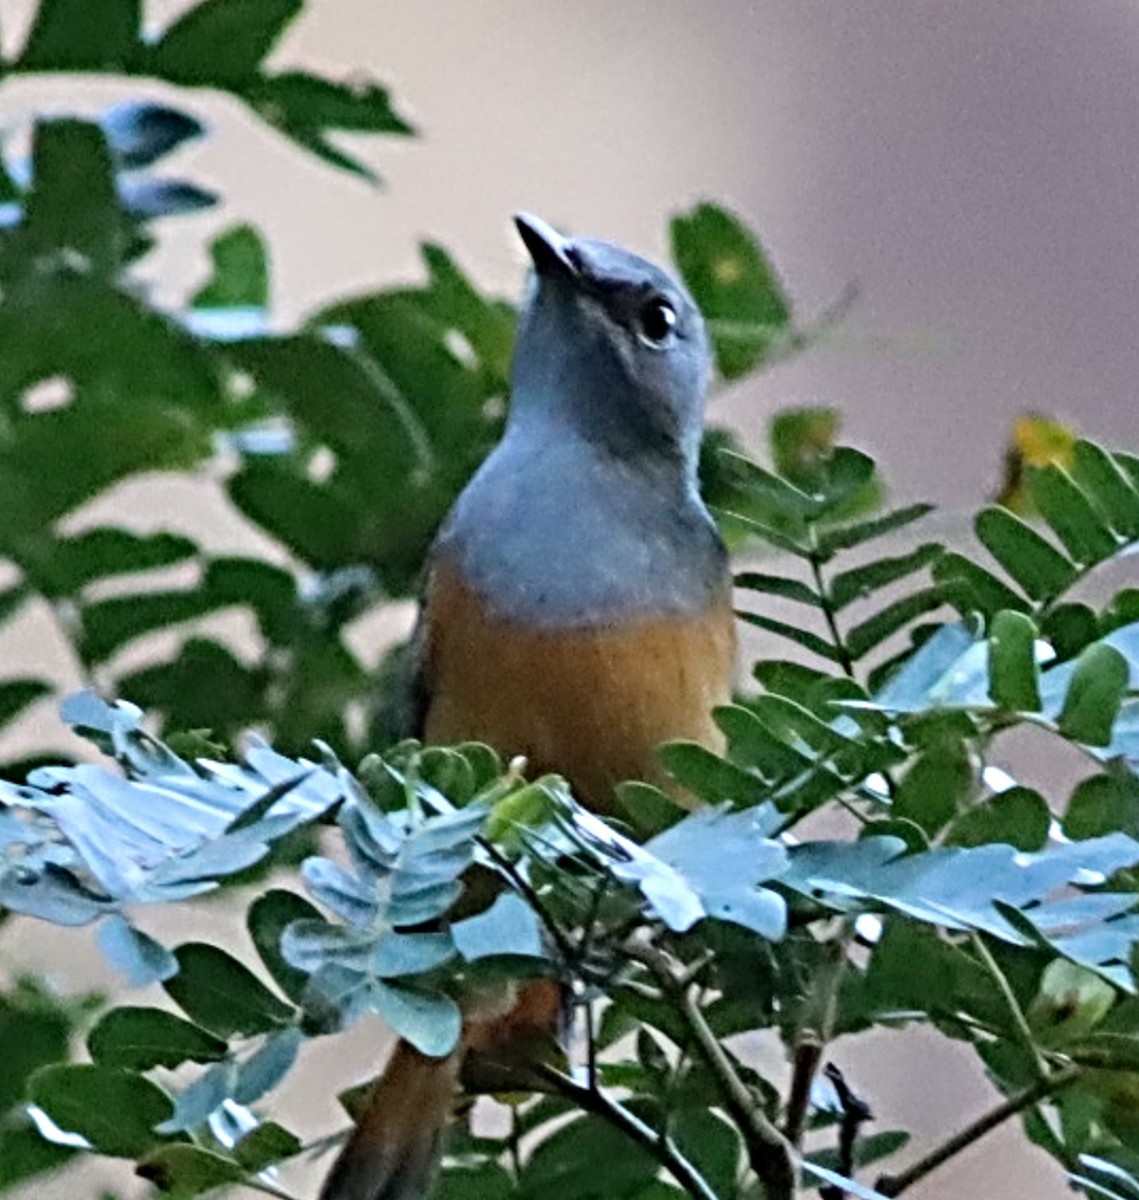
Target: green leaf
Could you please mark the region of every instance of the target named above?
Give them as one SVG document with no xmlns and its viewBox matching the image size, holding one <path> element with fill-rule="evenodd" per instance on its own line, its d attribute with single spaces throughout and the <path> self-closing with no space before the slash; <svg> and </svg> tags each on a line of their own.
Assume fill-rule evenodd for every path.
<svg viewBox="0 0 1139 1200">
<path fill-rule="evenodd" d="M 837 514 L 854 515 L 846 510 L 853 504 L 859 512 L 873 506 L 878 497 L 875 487 L 875 464 L 869 456 L 851 447 L 836 446 L 829 453 L 803 468 L 801 477 L 792 476 L 793 481 L 822 497 L 824 513 L 832 517 Z M 868 505 L 862 501 L 868 497 L 873 502 Z"/>
<path fill-rule="evenodd" d="M 28 678 L 3 680 L 0 684 L 0 728 L 16 719 L 27 707 L 52 692 L 50 685 L 43 680 Z"/>
<path fill-rule="evenodd" d="M 300 1003 L 308 983 L 308 974 L 290 965 L 281 954 L 281 937 L 287 927 L 296 921 L 320 919 L 320 913 L 312 904 L 296 893 L 274 888 L 260 896 L 251 904 L 247 914 L 247 927 L 263 964 L 287 997 Z"/>
<path fill-rule="evenodd" d="M 187 85 L 239 88 L 256 76 L 259 68 L 287 27 L 302 12 L 303 0 L 202 0 L 164 30 L 158 41 L 149 50 L 146 67 L 159 77 Z"/>
<path fill-rule="evenodd" d="M 0 1191 L 5 1191 L 36 1176 L 56 1169 L 75 1155 L 76 1150 L 46 1141 L 30 1122 L 20 1125 L 10 1124 L 0 1128 Z"/>
<path fill-rule="evenodd" d="M 170 726 L 181 729 L 211 729 L 221 734 L 234 735 L 261 711 L 263 678 L 258 669 L 245 667 L 228 648 L 210 639 L 194 637 L 187 640 L 173 659 L 150 666 L 120 677 L 119 682 L 122 691 L 143 707 L 163 712 Z"/>
<path fill-rule="evenodd" d="M 1103 746 L 1110 744 L 1112 729 L 1128 685 L 1129 671 L 1127 660 L 1113 647 L 1099 642 L 1086 648 L 1077 659 L 1074 673 L 1068 687 L 1059 719 L 1060 730 L 1065 736 L 1088 745 Z"/>
<path fill-rule="evenodd" d="M 730 529 L 737 525 L 739 532 L 733 536 L 753 535 L 778 550 L 806 559 L 811 557 L 812 551 L 804 542 L 789 534 L 732 508 L 723 507 L 715 510 L 714 514 L 720 523 Z"/>
<path fill-rule="evenodd" d="M 718 1195 L 727 1196 L 733 1194 L 741 1157 L 741 1140 L 736 1128 L 717 1113 L 707 1108 L 685 1107 L 673 1114 L 671 1125 L 673 1136 L 681 1151 L 689 1158 Z"/>
<path fill-rule="evenodd" d="M 1056 606 L 1049 611 L 1041 624 L 1041 632 L 1052 645 L 1059 659 L 1064 660 L 1072 658 L 1100 636 L 1100 623 L 1093 609 L 1082 603 L 1063 603 Z"/>
<path fill-rule="evenodd" d="M 168 1095 L 142 1075 L 120 1068 L 98 1064 L 84 1065 L 57 1064 L 43 1068 L 32 1077 L 29 1097 L 63 1130 L 85 1137 L 97 1152 L 115 1157 L 140 1158 L 162 1138 L 154 1132 L 155 1127 L 170 1117 L 174 1108 Z"/>
<path fill-rule="evenodd" d="M 189 538 L 164 532 L 150 535 L 138 535 L 124 529 L 104 526 L 70 537 L 54 540 L 44 558 L 27 563 L 26 568 L 41 590 L 53 597 L 72 596 L 93 581 L 115 575 L 129 574 L 171 566 L 197 554 L 197 546 Z"/>
<path fill-rule="evenodd" d="M 29 587 L 24 583 L 17 583 L 0 592 L 0 627 L 18 613 L 31 594 Z"/>
<path fill-rule="evenodd" d="M 951 820 L 969 799 L 976 785 L 975 773 L 966 744 L 956 740 L 948 740 L 930 747 L 916 759 L 899 784 L 893 801 L 893 813 L 898 818 L 912 821 L 933 836 Z"/>
<path fill-rule="evenodd" d="M 513 1178 L 498 1162 L 487 1160 L 477 1166 L 457 1165 L 448 1165 L 444 1167 L 433 1193 L 433 1200 L 514 1200 L 517 1194 Z"/>
<path fill-rule="evenodd" d="M 248 1172 L 260 1172 L 266 1168 L 298 1154 L 303 1148 L 301 1141 L 296 1135 L 275 1122 L 268 1121 L 258 1125 L 239 1140 L 233 1148 L 234 1159 Z"/>
<path fill-rule="evenodd" d="M 1117 991 L 1097 974 L 1087 968 L 1059 958 L 1050 963 L 1041 977 L 1039 989 L 1026 1013 L 1031 1028 L 1043 1044 L 1049 1046 L 1063 1046 L 1085 1037 L 1106 1017 L 1116 1001 Z M 1133 1038 L 1121 1039 L 1128 1043 L 1133 1062 L 1136 1056 L 1136 1044 Z"/>
<path fill-rule="evenodd" d="M 179 974 L 163 984 L 167 993 L 192 1020 L 220 1037 L 272 1032 L 292 1019 L 294 1010 L 269 991 L 248 968 L 217 947 L 202 943 L 185 943 L 174 951 L 179 963 Z"/>
<path fill-rule="evenodd" d="M 616 787 L 617 798 L 637 829 L 646 835 L 650 835 L 662 832 L 683 817 L 685 810 L 661 789 L 640 781 L 625 781 Z"/>
<path fill-rule="evenodd" d="M 1075 562 L 1085 565 L 1097 563 L 1115 553 L 1119 545 L 1109 526 L 1105 523 L 1084 493 L 1060 466 L 1050 465 L 1043 468 L 1027 468 L 1026 473 L 1026 486 L 1033 502 Z"/>
<path fill-rule="evenodd" d="M 1139 838 L 1139 779 L 1127 769 L 1112 769 L 1089 777 L 1076 786 L 1070 798 L 1063 820 L 1063 830 L 1066 836 L 1074 840 L 1082 840 L 1118 831 Z"/>
<path fill-rule="evenodd" d="M 0 454 L 0 489 L 8 506 L 0 515 L 0 546 L 21 558 L 31 540 L 48 537 L 48 525 L 120 479 L 142 471 L 189 465 L 198 460 L 205 444 L 198 431 L 181 414 L 155 406 L 141 412 L 135 403 L 130 410 L 76 406 L 39 414 L 16 422 L 15 437 Z"/>
<path fill-rule="evenodd" d="M 940 606 L 942 599 L 937 588 L 927 588 L 896 600 L 869 618 L 847 631 L 844 640 L 848 654 L 853 660 L 858 661 L 916 618 Z"/>
<path fill-rule="evenodd" d="M 808 586 L 800 581 L 783 576 L 749 572 L 744 572 L 735 576 L 735 585 L 742 589 L 780 597 L 813 607 L 820 607 L 821 603 L 819 596 Z"/>
<path fill-rule="evenodd" d="M 811 770 L 811 759 L 796 746 L 790 745 L 777 726 L 774 730 L 750 707 L 746 708 L 741 705 L 719 706 L 714 712 L 715 721 L 728 737 L 732 760 L 759 771 L 765 779 L 778 780 Z"/>
<path fill-rule="evenodd" d="M 372 81 L 361 80 L 350 85 L 331 81 L 302 72 L 286 72 L 261 78 L 248 92 L 248 99 L 262 118 L 290 136 L 317 134 L 321 129 L 336 129 L 357 132 L 408 135 L 415 130 L 394 110 L 388 90 Z"/>
<path fill-rule="evenodd" d="M 1130 539 L 1139 538 L 1139 490 L 1111 455 L 1094 443 L 1082 440 L 1074 446 L 1072 477 L 1097 506 L 1102 517 L 1123 536 Z"/>
<path fill-rule="evenodd" d="M 740 377 L 758 365 L 789 325 L 791 314 L 789 302 L 775 273 L 755 239 L 738 219 L 722 208 L 702 203 L 689 213 L 673 218 L 670 227 L 672 254 L 681 275 L 710 326 L 718 370 L 727 379 Z"/>
<path fill-rule="evenodd" d="M 34 23 L 18 60 L 19 69 L 30 71 L 74 71 L 91 70 L 119 73 L 128 67 L 138 42 L 142 0 L 101 0 L 97 6 L 85 0 L 40 0 Z"/>
<path fill-rule="evenodd" d="M 905 527 L 932 511 L 933 506 L 925 503 L 916 503 L 892 510 L 882 515 L 861 521 L 826 529 L 819 534 L 818 549 L 824 559 L 833 556 L 837 551 L 854 547 Z"/>
<path fill-rule="evenodd" d="M 272 462 L 250 461 L 228 482 L 229 495 L 240 511 L 295 553 L 306 564 L 318 570 L 330 570 L 366 558 L 359 532 L 360 515 L 347 499 L 332 489 L 314 483 Z"/>
<path fill-rule="evenodd" d="M 247 1173 L 239 1164 L 230 1159 L 197 1146 L 185 1144 L 175 1144 L 162 1147 L 141 1159 L 136 1169 L 136 1174 L 154 1184 L 161 1192 L 183 1200 L 229 1185 L 242 1183 Z"/>
<path fill-rule="evenodd" d="M 227 1047 L 224 1041 L 175 1015 L 160 1009 L 130 1006 L 110 1009 L 88 1034 L 87 1046 L 95 1063 L 137 1071 L 147 1071 L 158 1066 L 173 1068 L 187 1061 L 203 1063 L 224 1058 Z"/>
<path fill-rule="evenodd" d="M 518 1192 L 519 1200 L 534 1200 L 554 1196 L 561 1200 L 600 1200 L 629 1195 L 636 1188 L 648 1185 L 657 1173 L 658 1165 L 653 1155 L 602 1120 L 589 1115 L 577 1117 L 557 1130 L 538 1144 L 521 1172 Z"/>
<path fill-rule="evenodd" d="M 719 456 L 731 471 L 734 484 L 749 496 L 759 501 L 765 509 L 771 510 L 781 519 L 792 522 L 796 522 L 812 518 L 818 515 L 822 508 L 822 503 L 819 497 L 812 495 L 780 476 L 768 471 L 746 457 L 731 450 L 722 450 Z"/>
<path fill-rule="evenodd" d="M 838 649 L 828 641 L 816 634 L 785 622 L 747 611 L 737 610 L 737 616 L 744 621 L 768 632 L 776 634 L 800 645 L 830 662 L 838 662 L 840 657 Z"/>
<path fill-rule="evenodd" d="M 72 1021 L 64 1008 L 36 990 L 18 985 L 9 991 L 0 992 L 0 1043 L 5 1049 L 0 1061 L 0 1113 L 6 1113 L 26 1097 L 27 1080 L 38 1068 L 67 1058 Z M 0 1179 L 4 1170 L 0 1166 Z"/>
<path fill-rule="evenodd" d="M 83 650 L 92 663 L 105 662 L 127 643 L 156 630 L 164 630 L 205 615 L 220 606 L 203 589 L 123 595 L 92 602 L 83 608 Z M 204 727 L 209 722 L 193 722 Z"/>
<path fill-rule="evenodd" d="M 943 547 L 937 543 L 924 543 L 912 552 L 897 556 L 884 557 L 837 574 L 832 579 L 829 586 L 829 594 L 832 605 L 838 610 L 910 575 L 937 561 L 943 553 Z"/>
<path fill-rule="evenodd" d="M 1051 825 L 1051 814 L 1047 803 L 1039 793 L 1030 788 L 1017 786 L 996 794 L 985 802 L 970 809 L 952 824 L 949 841 L 953 844 L 965 846 L 979 846 L 991 843 L 1007 843 L 1027 852 L 1041 850 L 1047 841 Z"/>
<path fill-rule="evenodd" d="M 1030 598 L 1038 602 L 1048 602 L 1073 583 L 1077 574 L 1074 565 L 1059 551 L 1024 521 L 1002 508 L 991 506 L 980 511 L 975 521 L 975 529 L 978 537 L 994 557 Z"/>
<path fill-rule="evenodd" d="M 738 767 L 696 743 L 678 741 L 665 744 L 658 748 L 657 757 L 668 773 L 691 792 L 710 803 L 727 800 L 740 807 L 752 805 L 763 799 L 767 790 L 762 780 Z"/>
<path fill-rule="evenodd" d="M 266 249 L 258 232 L 251 225 L 243 224 L 232 228 L 217 236 L 210 244 L 210 256 L 213 270 L 210 279 L 193 297 L 190 303 L 194 309 L 210 309 L 243 307 L 266 308 L 269 302 L 269 270 Z"/>
<path fill-rule="evenodd" d="M 945 601 L 965 617 L 978 612 L 987 620 L 1000 611 L 1029 611 L 1030 605 L 1026 600 L 996 576 L 966 557 L 955 553 L 946 553 L 933 565 L 933 576 Z"/>
<path fill-rule="evenodd" d="M 992 619 L 989 632 L 989 695 L 998 707 L 1014 711 L 1036 712 L 1040 710 L 1039 674 L 1037 665 L 1035 647 L 1037 632 L 1033 619 L 1022 613 L 1003 610 Z"/>
<path fill-rule="evenodd" d="M 117 196 L 113 166 L 104 135 L 96 125 L 73 118 L 40 119 L 35 126 L 32 154 L 33 168 L 32 185 L 25 201 L 25 217 L 21 231 L 33 256 L 75 254 L 84 264 L 84 273 L 104 277 L 115 273 L 125 242 L 125 225 Z"/>
</svg>

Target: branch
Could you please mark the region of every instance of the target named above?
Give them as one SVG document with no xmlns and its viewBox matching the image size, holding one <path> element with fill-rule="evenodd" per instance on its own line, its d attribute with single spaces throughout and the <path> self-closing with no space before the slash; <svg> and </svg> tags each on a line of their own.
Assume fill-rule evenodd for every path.
<svg viewBox="0 0 1139 1200">
<path fill-rule="evenodd" d="M 886 1197 L 898 1196 L 1008 1119 L 1026 1110 L 1045 1098 L 1069 1085 L 1081 1076 L 1082 1070 L 1077 1066 L 1070 1066 L 1039 1080 L 1023 1091 L 1009 1098 L 958 1132 L 900 1173 L 879 1177 L 874 1189 Z"/>
<path fill-rule="evenodd" d="M 790 1143 L 797 1148 L 800 1144 L 809 1108 L 811 1090 L 827 1044 L 832 1039 L 836 1015 L 838 993 L 846 966 L 849 947 L 854 934 L 853 922 L 845 923 L 840 934 L 832 938 L 827 947 L 829 956 L 814 979 L 810 997 L 805 1002 L 806 1011 L 799 1022 L 795 1042 L 792 1079 L 784 1125 L 784 1133 Z"/>
<path fill-rule="evenodd" d="M 626 1108 L 609 1097 L 598 1088 L 580 1084 L 561 1072 L 542 1063 L 538 1069 L 555 1089 L 583 1109 L 606 1120 L 632 1140 L 646 1149 L 663 1165 L 686 1192 L 697 1200 L 718 1200 L 716 1193 L 695 1167 L 664 1132 L 657 1132 Z"/>
<path fill-rule="evenodd" d="M 631 937 L 625 944 L 626 955 L 647 968 L 656 979 L 663 992 L 674 1001 L 702 1057 L 718 1083 L 726 1107 L 737 1124 L 746 1145 L 750 1164 L 770 1200 L 795 1200 L 797 1178 L 796 1154 L 792 1145 L 769 1120 L 737 1073 L 731 1061 L 707 1023 L 692 994 L 690 976 L 683 966 L 648 940 L 648 934 Z"/>
</svg>

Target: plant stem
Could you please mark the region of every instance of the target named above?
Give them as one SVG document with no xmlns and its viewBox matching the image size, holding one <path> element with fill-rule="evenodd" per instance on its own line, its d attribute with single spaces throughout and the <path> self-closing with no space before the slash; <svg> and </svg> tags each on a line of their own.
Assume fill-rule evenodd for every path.
<svg viewBox="0 0 1139 1200">
<path fill-rule="evenodd" d="M 534 888 L 509 859 L 498 850 L 487 838 L 480 836 L 475 839 L 476 844 L 483 849 L 502 873 L 507 877 L 514 888 L 519 891 L 539 916 L 555 943 L 565 963 L 569 964 L 575 961 L 576 948 L 567 935 L 548 913 Z"/>
<path fill-rule="evenodd" d="M 881 1177 L 875 1184 L 875 1190 L 888 1197 L 898 1196 L 1005 1121 L 1072 1083 L 1083 1074 L 1079 1066 L 1069 1066 L 1039 1080 L 1023 1091 L 1009 1098 L 952 1136 L 900 1173 Z"/>
<path fill-rule="evenodd" d="M 731 1061 L 709 1026 L 693 997 L 691 985 L 681 964 L 642 935 L 631 938 L 624 945 L 629 957 L 645 966 L 656 979 L 664 993 L 674 1001 L 701 1055 L 717 1082 L 726 1107 L 736 1123 L 744 1140 L 751 1166 L 764 1189 L 767 1200 L 795 1200 L 797 1165 L 794 1147 L 767 1117 L 737 1073 Z"/>
<path fill-rule="evenodd" d="M 1048 1065 L 1040 1049 L 1034 1040 L 1030 1026 L 1007 978 L 979 933 L 973 931 L 971 938 L 975 951 L 1000 991 L 1008 1009 L 1016 1033 L 1023 1046 L 1032 1058 L 1038 1075 L 1043 1080 L 1049 1077 Z"/>
<path fill-rule="evenodd" d="M 806 1122 L 811 1090 L 827 1044 L 832 1039 L 836 1015 L 838 993 L 846 966 L 850 943 L 854 935 L 853 922 L 844 922 L 842 929 L 827 945 L 828 957 L 817 973 L 797 1033 L 793 1065 L 793 1073 L 783 1132 L 791 1144 L 798 1148 Z"/>
<path fill-rule="evenodd" d="M 854 664 L 837 624 L 837 615 L 831 601 L 822 572 L 822 565 L 813 551 L 809 557 L 810 567 L 826 625 L 838 657 L 839 664 L 848 678 L 855 679 Z M 812 535 L 812 546 L 815 540 Z"/>
<path fill-rule="evenodd" d="M 608 1096 L 598 1088 L 582 1085 L 555 1069 L 542 1064 L 540 1071 L 558 1092 L 575 1102 L 580 1108 L 604 1119 L 651 1153 L 669 1172 L 680 1186 L 696 1200 L 719 1200 L 715 1192 L 699 1172 L 666 1134 L 657 1132 L 626 1108 Z"/>
</svg>

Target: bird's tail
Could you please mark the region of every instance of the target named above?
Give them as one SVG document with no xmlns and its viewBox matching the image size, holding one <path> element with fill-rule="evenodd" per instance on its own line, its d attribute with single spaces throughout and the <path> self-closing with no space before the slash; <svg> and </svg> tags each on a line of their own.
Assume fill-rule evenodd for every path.
<svg viewBox="0 0 1139 1200">
<path fill-rule="evenodd" d="M 445 1132 L 454 1108 L 460 1079 L 467 1093 L 540 1090 L 545 1083 L 540 1064 L 556 1061 L 561 1053 L 558 1037 L 564 1006 L 563 988 L 554 980 L 538 979 L 519 985 L 512 983 L 491 988 L 478 998 L 467 996 L 467 1018 L 460 1043 L 450 1055 L 440 1058 L 426 1057 L 405 1041 L 398 1042 L 384 1071 L 374 1087 L 362 1117 L 325 1181 L 318 1200 L 426 1200 L 430 1195 L 442 1153 Z"/>
<path fill-rule="evenodd" d="M 334 1164 L 320 1192 L 320 1200 L 421 1200 L 429 1195 L 441 1154 L 443 1137 L 452 1112 L 462 1057 L 462 1049 L 442 1058 L 428 1058 L 405 1041 L 399 1042 L 377 1083 L 362 1119 Z"/>
</svg>

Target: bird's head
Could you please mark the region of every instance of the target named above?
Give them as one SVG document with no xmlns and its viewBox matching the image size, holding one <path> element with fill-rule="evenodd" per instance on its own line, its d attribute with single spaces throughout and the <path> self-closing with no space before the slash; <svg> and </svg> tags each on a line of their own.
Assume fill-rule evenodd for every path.
<svg viewBox="0 0 1139 1200">
<path fill-rule="evenodd" d="M 709 373 L 709 350 L 702 316 L 686 290 L 665 271 L 638 256 L 601 240 L 564 237 L 535 216 L 520 213 L 514 220 L 534 265 L 532 284 L 522 311 L 514 357 L 511 421 L 550 430 L 567 429 L 622 457 L 676 462 L 690 474 L 695 468 L 702 428 L 704 395 Z"/>
</svg>

